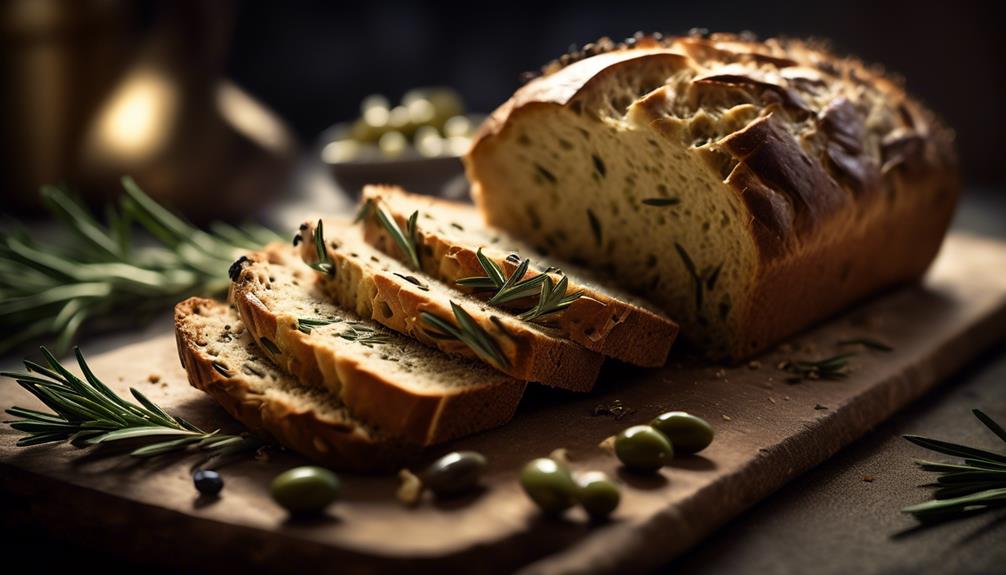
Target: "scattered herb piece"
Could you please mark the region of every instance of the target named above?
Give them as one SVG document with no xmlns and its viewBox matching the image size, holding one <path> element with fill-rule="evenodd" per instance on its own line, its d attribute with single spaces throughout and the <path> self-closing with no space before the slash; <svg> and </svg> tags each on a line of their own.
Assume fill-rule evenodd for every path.
<svg viewBox="0 0 1006 575">
<path fill-rule="evenodd" d="M 595 154 L 592 154 L 592 158 L 595 169 L 601 177 L 606 177 L 606 166 L 601 157 Z"/>
<path fill-rule="evenodd" d="M 361 323 L 351 321 L 348 325 L 346 330 L 338 334 L 338 336 L 349 341 L 356 342 L 368 347 L 387 343 L 391 341 L 390 335 L 378 331 Z"/>
<path fill-rule="evenodd" d="M 659 206 L 672 206 L 677 205 L 681 202 L 679 198 L 673 198 L 655 197 L 653 198 L 647 198 L 640 201 L 645 205 L 661 207 Z"/>
<path fill-rule="evenodd" d="M 593 416 L 611 416 L 618 420 L 635 412 L 635 410 L 624 405 L 621 400 L 617 399 L 607 404 L 604 403 L 598 404 L 593 408 Z"/>
<path fill-rule="evenodd" d="M 257 447 L 262 443 L 256 439 L 235 435 L 223 435 L 218 431 L 206 432 L 180 417 L 171 416 L 136 389 L 129 389 L 139 405 L 121 398 L 94 375 L 78 348 L 74 350 L 83 379 L 79 378 L 62 365 L 47 348 L 41 347 L 49 367 L 28 360 L 24 361 L 26 373 L 5 372 L 0 375 L 11 378 L 46 405 L 53 413 L 17 407 L 8 408 L 5 413 L 22 419 L 7 422 L 12 428 L 29 434 L 16 442 L 18 447 L 68 441 L 76 445 L 108 444 L 123 440 L 159 440 L 133 450 L 130 454 L 136 457 L 149 457 L 194 447 L 216 451 L 226 448 L 229 453 Z"/>
<path fill-rule="evenodd" d="M 282 352 L 275 343 L 269 339 L 265 337 L 261 337 L 260 342 L 265 349 L 269 352 L 274 355 L 278 355 Z"/>
<path fill-rule="evenodd" d="M 589 207 L 586 211 L 591 229 L 597 245 L 601 245 L 602 241 L 602 230 L 600 222 L 594 212 Z"/>
<path fill-rule="evenodd" d="M 953 443 L 906 434 L 905 439 L 929 450 L 964 459 L 963 463 L 952 464 L 916 460 L 917 464 L 922 470 L 939 473 L 932 501 L 902 508 L 902 512 L 910 514 L 920 521 L 939 521 L 960 518 L 1006 506 L 1006 455 Z M 1000 439 L 1006 442 L 1006 430 L 979 409 L 973 409 L 973 414 Z"/>
<path fill-rule="evenodd" d="M 509 368 L 509 362 L 492 338 L 462 307 L 451 301 L 451 306 L 457 326 L 429 312 L 420 312 L 420 319 L 436 331 L 426 330 L 427 334 L 438 339 L 456 339 L 468 346 L 476 355 L 488 363 L 500 369 Z"/>
<path fill-rule="evenodd" d="M 863 337 L 859 338 L 855 338 L 843 340 L 838 342 L 840 346 L 853 345 L 860 345 L 869 349 L 884 352 L 889 352 L 894 351 L 892 347 L 882 342 L 868 338 Z"/>
<path fill-rule="evenodd" d="M 335 267 L 328 255 L 324 238 L 323 221 L 319 218 L 314 231 L 313 238 L 316 254 L 316 262 L 307 264 L 312 268 L 321 273 L 331 276 L 335 276 Z"/>
<path fill-rule="evenodd" d="M 395 272 L 393 274 L 405 280 L 414 285 L 418 288 L 423 291 L 429 291 L 429 285 L 423 282 L 417 278 L 411 275 L 406 275 Z"/>
<path fill-rule="evenodd" d="M 539 175 L 553 184 L 557 183 L 557 179 L 555 175 L 550 171 L 541 165 L 537 163 L 534 164 L 536 170 Z"/>
<path fill-rule="evenodd" d="M 824 379 L 835 380 L 844 379 L 848 374 L 848 359 L 856 355 L 856 352 L 847 352 L 819 360 L 812 361 L 808 360 L 802 360 L 784 361 L 779 364 L 779 368 L 794 375 L 787 379 L 787 383 L 798 383 L 806 379 Z"/>
<path fill-rule="evenodd" d="M 336 320 L 331 320 L 316 318 L 299 318 L 297 321 L 298 330 L 306 334 L 310 335 L 314 327 L 319 327 L 339 322 Z"/>
</svg>

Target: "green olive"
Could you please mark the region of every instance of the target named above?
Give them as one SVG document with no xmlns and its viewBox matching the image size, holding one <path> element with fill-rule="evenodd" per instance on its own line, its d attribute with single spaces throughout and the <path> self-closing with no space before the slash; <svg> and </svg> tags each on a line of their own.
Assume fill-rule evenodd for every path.
<svg viewBox="0 0 1006 575">
<path fill-rule="evenodd" d="M 593 518 L 603 518 L 611 514 L 619 506 L 621 495 L 620 487 L 607 477 L 605 473 L 598 471 L 593 471 L 582 474 L 577 477 L 577 487 L 576 498 L 585 511 Z"/>
<path fill-rule="evenodd" d="M 545 514 L 558 514 L 572 506 L 575 502 L 575 496 L 577 487 L 568 469 L 564 466 L 549 458 L 538 458 L 525 465 L 520 474 L 520 482 L 526 493 L 539 507 Z"/>
<path fill-rule="evenodd" d="M 642 471 L 655 471 L 669 462 L 673 456 L 673 449 L 671 444 L 663 434 L 649 425 L 636 425 L 625 430 L 616 437 L 614 447 L 616 455 L 623 464 L 631 470 Z"/>
<path fill-rule="evenodd" d="M 714 431 L 710 424 L 703 419 L 685 412 L 675 411 L 665 413 L 660 415 L 650 422 L 650 425 L 665 435 L 673 445 L 675 452 L 687 454 L 697 453 L 710 445 L 714 437 Z"/>
<path fill-rule="evenodd" d="M 271 494 L 275 501 L 292 513 L 320 513 L 331 503 L 337 499 L 341 490 L 341 485 L 337 476 L 329 470 L 320 467 L 310 466 L 304 466 L 288 470 L 275 477 L 271 485 Z"/>
<path fill-rule="evenodd" d="M 433 462 L 424 472 L 422 478 L 424 486 L 428 488 L 438 497 L 454 495 L 470 490 L 477 485 L 487 465 L 486 459 L 482 454 L 472 451 L 451 452 Z"/>
</svg>

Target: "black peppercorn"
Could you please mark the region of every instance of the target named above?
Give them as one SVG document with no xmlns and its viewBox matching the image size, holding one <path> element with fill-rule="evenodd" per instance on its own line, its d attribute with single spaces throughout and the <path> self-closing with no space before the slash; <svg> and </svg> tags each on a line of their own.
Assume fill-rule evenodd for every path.
<svg viewBox="0 0 1006 575">
<path fill-rule="evenodd" d="M 193 481 L 196 489 L 203 495 L 214 496 L 218 494 L 222 490 L 224 483 L 222 478 L 219 473 L 213 470 L 201 469 L 197 469 L 193 474 Z"/>
</svg>

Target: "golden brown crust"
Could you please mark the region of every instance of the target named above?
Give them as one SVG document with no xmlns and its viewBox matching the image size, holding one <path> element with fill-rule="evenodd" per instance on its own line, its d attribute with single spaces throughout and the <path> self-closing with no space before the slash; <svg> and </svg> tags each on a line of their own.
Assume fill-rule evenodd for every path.
<svg viewBox="0 0 1006 575">
<path fill-rule="evenodd" d="M 665 315 L 627 301 L 620 300 L 587 284 L 577 283 L 576 276 L 567 276 L 569 280 L 568 294 L 583 291 L 585 296 L 573 302 L 557 319 L 556 328 L 564 336 L 591 350 L 622 361 L 646 367 L 658 367 L 663 365 L 678 332 L 678 325 Z M 460 219 L 467 227 L 479 219 L 473 205 L 410 194 L 400 188 L 385 186 L 365 186 L 361 201 L 381 202 L 403 230 L 414 206 L 421 211 L 417 227 L 418 247 L 424 253 L 420 263 L 424 272 L 451 285 L 462 278 L 485 275 L 476 253 L 480 248 L 509 275 L 518 266 L 488 242 L 464 241 L 441 232 L 436 225 L 426 225 L 427 220 L 422 213 L 440 217 L 445 225 L 458 225 L 452 218 Z M 403 255 L 386 230 L 373 216 L 363 219 L 364 236 L 367 242 L 384 252 L 401 260 Z M 508 247 L 514 242 L 499 239 L 503 232 L 484 225 L 478 231 L 495 238 Z M 568 269 L 568 264 L 532 257 L 534 263 Z M 540 271 L 530 267 L 525 277 L 530 278 L 539 275 Z M 557 282 L 559 275 L 552 274 Z"/>
<path fill-rule="evenodd" d="M 606 53 L 566 65 L 560 62 L 521 89 L 486 121 L 464 161 L 476 196 L 488 193 L 479 173 L 480 159 L 493 155 L 495 144 L 522 115 L 547 107 L 570 109 L 575 102 L 598 97 L 598 79 L 617 67 L 644 70 L 642 63 L 664 53 L 682 57 L 672 94 L 666 88 L 639 92 L 633 123 L 649 126 L 670 140 L 678 141 L 721 171 L 726 188 L 747 207 L 745 224 L 757 248 L 757 264 L 748 303 L 740 331 L 727 352 L 736 358 L 750 355 L 876 290 L 920 277 L 936 255 L 959 196 L 960 186 L 952 132 L 878 68 L 831 54 L 821 44 L 787 39 L 755 40 L 746 36 L 715 34 L 674 38 L 637 38 L 628 44 L 607 43 Z M 753 106 L 756 116 L 705 143 L 688 136 L 688 113 L 709 113 L 722 121 L 731 106 Z"/>
<path fill-rule="evenodd" d="M 225 307 L 223 303 L 201 298 L 189 298 L 175 306 L 175 330 L 179 356 L 188 376 L 191 385 L 209 394 L 232 416 L 254 432 L 274 439 L 285 446 L 319 463 L 338 469 L 352 471 L 394 470 L 411 461 L 420 451 L 420 446 L 390 439 L 382 434 L 363 430 L 350 420 L 336 421 L 322 417 L 310 409 L 299 408 L 275 398 L 254 392 L 241 374 L 225 376 L 213 366 L 216 359 L 207 353 L 205 344 L 200 345 L 199 334 L 190 322 L 191 316 L 198 315 L 210 309 Z"/>
<path fill-rule="evenodd" d="M 525 383 L 501 376 L 487 378 L 472 386 L 459 386 L 454 389 L 431 388 L 425 389 L 389 378 L 373 360 L 347 349 L 351 344 L 341 341 L 325 342 L 298 329 L 296 317 L 272 310 L 262 301 L 269 298 L 270 266 L 303 266 L 288 246 L 271 246 L 263 252 L 250 254 L 231 284 L 230 300 L 237 308 L 244 323 L 258 342 L 266 339 L 274 344 L 280 353 L 262 351 L 305 384 L 327 388 L 344 402 L 355 416 L 393 435 L 423 445 L 439 443 L 504 424 L 512 417 L 522 397 Z M 304 267 L 303 289 L 312 289 L 314 272 Z M 475 414 L 467 407 L 473 402 L 489 407 Z M 423 377 L 420 373 L 402 377 Z"/>
</svg>

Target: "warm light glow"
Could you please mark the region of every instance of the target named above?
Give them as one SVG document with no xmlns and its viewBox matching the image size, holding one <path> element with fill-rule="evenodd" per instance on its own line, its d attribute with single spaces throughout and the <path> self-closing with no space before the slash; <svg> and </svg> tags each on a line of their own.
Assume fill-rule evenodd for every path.
<svg viewBox="0 0 1006 575">
<path fill-rule="evenodd" d="M 89 139 L 89 152 L 101 159 L 125 158 L 136 159 L 152 155 L 166 142 L 177 106 L 177 93 L 172 83 L 161 74 L 150 70 L 139 70 L 130 75 L 114 93 L 97 117 L 97 121 Z"/>
<path fill-rule="evenodd" d="M 216 101 L 219 111 L 232 127 L 250 139 L 262 146 L 278 153 L 286 153 L 292 145 L 291 139 L 284 126 L 264 107 L 237 86 L 227 81 L 221 81 L 217 87 L 216 96 Z"/>
</svg>

